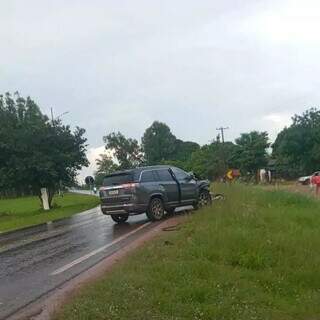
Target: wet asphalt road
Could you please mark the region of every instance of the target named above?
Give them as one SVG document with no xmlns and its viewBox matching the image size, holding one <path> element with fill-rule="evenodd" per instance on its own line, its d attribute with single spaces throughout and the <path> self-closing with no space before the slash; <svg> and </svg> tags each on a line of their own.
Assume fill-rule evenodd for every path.
<svg viewBox="0 0 320 320">
<path fill-rule="evenodd" d="M 155 225 L 148 222 L 144 214 L 130 217 L 127 224 L 117 226 L 109 217 L 102 214 L 99 208 L 95 208 L 69 218 L 34 227 L 8 234 L 0 234 L 0 320 L 5 319 L 10 315 L 54 289 L 94 265 L 105 257 L 116 251 Z"/>
</svg>

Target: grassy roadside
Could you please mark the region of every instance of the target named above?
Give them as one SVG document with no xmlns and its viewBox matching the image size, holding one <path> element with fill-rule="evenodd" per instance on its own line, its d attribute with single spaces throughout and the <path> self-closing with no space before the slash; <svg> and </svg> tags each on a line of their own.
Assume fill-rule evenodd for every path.
<svg viewBox="0 0 320 320">
<path fill-rule="evenodd" d="M 85 287 L 56 315 L 55 319 L 135 319 L 139 320 L 202 319 L 320 319 L 320 275 L 319 271 L 320 259 L 320 235 L 319 231 L 320 219 L 320 202 L 297 194 L 275 191 L 265 191 L 258 188 L 235 186 L 220 187 L 227 195 L 226 201 L 192 215 L 179 231 L 165 233 L 159 238 L 133 254 L 98 282 Z"/>
<path fill-rule="evenodd" d="M 12 199 L 4 199 L 0 200 L 0 232 L 13 230 L 54 220 L 70 216 L 74 214 L 97 206 L 100 199 L 94 196 L 78 194 L 66 194 L 62 197 L 55 196 L 54 201 L 55 207 L 48 212 L 40 209 L 40 206 L 38 197 L 27 197 Z"/>
</svg>

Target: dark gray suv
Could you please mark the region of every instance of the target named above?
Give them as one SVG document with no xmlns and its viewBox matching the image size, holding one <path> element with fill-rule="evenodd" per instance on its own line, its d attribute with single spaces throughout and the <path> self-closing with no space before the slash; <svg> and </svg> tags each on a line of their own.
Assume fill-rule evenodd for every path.
<svg viewBox="0 0 320 320">
<path fill-rule="evenodd" d="M 196 179 L 194 175 L 172 166 L 152 166 L 148 167 L 141 167 L 129 170 L 116 172 L 104 178 L 103 185 L 100 189 L 101 209 L 104 214 L 110 215 L 113 220 L 118 223 L 125 222 L 130 215 L 146 213 L 149 219 L 156 221 L 163 218 L 165 211 L 170 214 L 174 213 L 176 207 L 188 205 L 192 205 L 196 208 L 211 203 L 211 197 L 209 189 L 209 181 Z"/>
</svg>

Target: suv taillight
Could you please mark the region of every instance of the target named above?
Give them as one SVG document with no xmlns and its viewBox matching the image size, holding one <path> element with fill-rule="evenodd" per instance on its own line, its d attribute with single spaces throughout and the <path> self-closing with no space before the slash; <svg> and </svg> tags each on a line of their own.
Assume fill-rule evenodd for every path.
<svg viewBox="0 0 320 320">
<path fill-rule="evenodd" d="M 138 183 L 126 183 L 128 184 L 124 184 L 120 186 L 126 191 L 134 191 L 135 189 L 138 185 Z"/>
</svg>

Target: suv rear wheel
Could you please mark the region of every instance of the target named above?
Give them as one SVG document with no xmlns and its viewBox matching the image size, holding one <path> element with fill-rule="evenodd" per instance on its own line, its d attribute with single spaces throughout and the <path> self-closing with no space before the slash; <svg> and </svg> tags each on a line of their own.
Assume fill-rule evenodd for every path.
<svg viewBox="0 0 320 320">
<path fill-rule="evenodd" d="M 148 218 L 153 221 L 157 221 L 161 220 L 164 216 L 164 212 L 165 212 L 163 203 L 162 199 L 158 198 L 152 198 L 150 201 L 148 208 L 146 213 Z"/>
<path fill-rule="evenodd" d="M 112 214 L 111 217 L 114 222 L 119 223 L 123 223 L 127 221 L 129 216 L 129 214 Z"/>
</svg>

